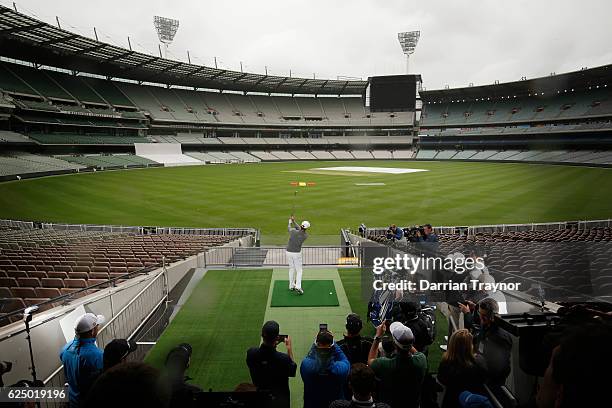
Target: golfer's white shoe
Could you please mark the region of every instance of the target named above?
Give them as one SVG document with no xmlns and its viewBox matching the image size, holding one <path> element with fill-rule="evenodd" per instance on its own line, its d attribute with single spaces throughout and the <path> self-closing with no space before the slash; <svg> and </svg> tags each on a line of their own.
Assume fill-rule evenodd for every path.
<svg viewBox="0 0 612 408">
<path fill-rule="evenodd" d="M 299 295 L 303 295 L 304 293 L 303 289 L 299 288 L 294 289 L 297 291 Z"/>
</svg>

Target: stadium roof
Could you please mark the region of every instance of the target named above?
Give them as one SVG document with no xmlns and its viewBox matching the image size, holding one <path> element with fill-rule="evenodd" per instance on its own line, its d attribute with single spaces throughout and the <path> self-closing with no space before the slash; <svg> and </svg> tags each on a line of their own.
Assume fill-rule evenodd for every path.
<svg viewBox="0 0 612 408">
<path fill-rule="evenodd" d="M 601 86 L 612 83 L 612 64 L 599 67 L 556 75 L 512 82 L 489 85 L 448 89 L 424 91 L 418 92 L 425 102 L 447 102 L 488 98 L 492 99 L 525 96 L 543 93 L 552 95 L 559 91 L 575 89 L 587 89 L 591 87 Z"/>
<path fill-rule="evenodd" d="M 6 57 L 70 70 L 139 81 L 202 88 L 254 92 L 300 94 L 360 95 L 365 91 L 368 81 L 312 79 L 254 74 L 214 68 L 161 58 L 119 47 L 102 42 L 64 30 L 18 12 L 10 8 L 0 5 L 0 55 Z"/>
</svg>

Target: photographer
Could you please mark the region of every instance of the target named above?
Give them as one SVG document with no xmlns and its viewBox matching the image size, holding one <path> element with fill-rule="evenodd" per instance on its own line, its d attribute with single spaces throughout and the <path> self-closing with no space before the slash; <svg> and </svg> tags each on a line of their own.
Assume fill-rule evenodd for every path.
<svg viewBox="0 0 612 408">
<path fill-rule="evenodd" d="M 359 232 L 359 236 L 363 238 L 367 237 L 367 226 L 363 223 L 362 222 L 359 226 L 358 230 Z"/>
<path fill-rule="evenodd" d="M 419 242 L 424 242 L 437 243 L 438 241 L 438 237 L 433 231 L 431 224 L 424 224 L 422 232 L 417 230 L 416 235 L 418 243 Z"/>
<path fill-rule="evenodd" d="M 358 363 L 362 363 L 366 364 L 368 355 L 372 342 L 372 338 L 368 337 L 363 337 L 360 335 L 363 325 L 362 321 L 359 315 L 352 313 L 346 317 L 346 333 L 343 339 L 339 340 L 337 343 L 345 354 L 351 365 Z"/>
<path fill-rule="evenodd" d="M 386 330 L 386 321 L 376 328 L 376 335 L 368 358 L 369 364 L 379 381 L 379 392 L 378 396 L 381 402 L 387 403 L 393 407 L 405 407 L 414 408 L 418 407 L 421 399 L 421 390 L 427 370 L 427 360 L 424 354 L 417 351 L 413 346 L 414 336 L 411 330 L 399 322 L 394 322 L 388 327 L 395 347 L 395 354 L 391 357 L 381 357 L 377 358 L 379 345 Z"/>
<path fill-rule="evenodd" d="M 503 385 L 511 370 L 511 355 L 513 342 L 510 334 L 498 325 L 497 321 L 498 317 L 499 307 L 497 303 L 493 298 L 487 297 L 480 301 L 472 312 L 471 307 L 464 304 L 458 304 L 464 314 L 465 327 L 473 333 L 476 352 L 482 356 L 486 362 L 488 373 L 487 383 L 494 385 Z"/>
<path fill-rule="evenodd" d="M 317 335 L 315 343 L 301 363 L 300 372 L 304 385 L 304 408 L 317 408 L 329 406 L 332 401 L 345 398 L 344 393 L 344 384 L 346 383 L 350 368 L 350 364 L 341 348 L 334 342 L 332 333 L 326 330 L 321 330 Z"/>
<path fill-rule="evenodd" d="M 288 336 L 284 338 L 279 337 L 280 328 L 277 322 L 273 321 L 267 321 L 262 328 L 262 343 L 259 348 L 255 347 L 248 350 L 246 361 L 250 371 L 251 378 L 258 391 L 268 391 L 276 398 L 274 407 L 290 407 L 289 377 L 295 377 L 297 366 L 293 359 L 292 347 L 291 340 Z M 287 348 L 287 354 L 276 351 L 276 346 L 284 342 Z"/>
<path fill-rule="evenodd" d="M 414 336 L 414 346 L 416 350 L 422 352 L 427 355 L 429 345 L 433 343 L 433 329 L 431 319 L 422 313 L 420 305 L 416 302 L 412 301 L 403 301 L 399 303 L 399 310 L 394 319 L 401 322 L 411 330 Z"/>
<path fill-rule="evenodd" d="M 186 383 L 192 379 L 184 374 L 189 366 L 192 353 L 192 348 L 190 344 L 186 343 L 182 343 L 171 350 L 167 355 L 165 365 L 167 378 L 168 378 L 171 391 L 171 396 L 169 408 L 190 407 L 195 405 L 196 397 L 198 393 L 202 392 L 202 388 Z"/>
<path fill-rule="evenodd" d="M 346 333 L 343 339 L 339 340 L 337 343 L 345 354 L 351 366 L 357 363 L 367 364 L 368 354 L 372 344 L 372 338 L 368 337 L 363 337 L 360 335 L 363 325 L 362 321 L 359 315 L 352 313 L 346 317 Z M 348 398 L 351 394 L 347 383 L 345 386 L 344 395 Z"/>
<path fill-rule="evenodd" d="M 395 224 L 392 224 L 387 231 L 386 236 L 386 238 L 394 241 L 398 241 L 402 239 L 404 235 L 403 231 L 400 227 L 399 229 Z"/>
<path fill-rule="evenodd" d="M 91 313 L 86 313 L 77 320 L 75 326 L 75 338 L 64 346 L 59 355 L 61 361 L 63 365 L 66 381 L 69 385 L 69 395 L 70 407 L 77 407 L 81 406 L 94 382 L 101 372 L 103 368 L 103 351 L 96 346 L 96 337 L 101 324 L 104 322 L 104 316 Z"/>
</svg>

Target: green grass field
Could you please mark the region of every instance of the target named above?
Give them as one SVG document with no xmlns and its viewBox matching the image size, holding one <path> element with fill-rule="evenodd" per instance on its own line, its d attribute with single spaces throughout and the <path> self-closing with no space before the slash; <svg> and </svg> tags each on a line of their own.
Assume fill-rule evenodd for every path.
<svg viewBox="0 0 612 408">
<path fill-rule="evenodd" d="M 252 270 L 210 270 L 194 289 L 189 298 L 146 357 L 147 362 L 162 369 L 168 350 L 185 341 L 193 346 L 193 354 L 187 374 L 193 378 L 192 382 L 205 390 L 232 391 L 238 384 L 251 381 L 246 362 L 246 350 L 260 343 L 260 330 L 264 321 L 275 320 L 280 324 L 281 333 L 290 335 L 292 339 L 294 358 L 298 366 L 310 348 L 320 323 L 327 323 L 336 339 L 342 338 L 346 315 L 351 312 L 358 313 L 364 321 L 363 335 L 374 335 L 372 324 L 366 322 L 367 304 L 361 298 L 360 270 L 353 268 L 323 268 L 305 269 L 304 282 L 311 280 L 329 279 L 335 283 L 339 302 L 338 306 L 296 307 L 271 307 L 271 300 L 275 295 L 274 284 L 281 281 L 285 284 L 287 268 Z M 447 328 L 445 318 L 438 312 L 438 339 L 431 347 L 428 359 L 430 370 L 436 372 L 442 352 L 437 345 L 443 343 Z M 303 384 L 298 370 L 296 377 L 290 379 L 292 408 L 302 406 Z M 284 345 L 278 345 L 279 351 L 286 352 Z M 299 296 L 291 292 L 286 292 L 293 296 Z"/>
<path fill-rule="evenodd" d="M 339 227 L 356 227 L 361 221 L 370 226 L 382 226 L 392 223 L 407 225 L 429 222 L 435 225 L 462 225 L 540 222 L 567 220 L 608 218 L 612 216 L 612 169 L 565 166 L 495 163 L 380 161 L 293 162 L 163 168 L 72 175 L 0 183 L 0 218 L 79 223 L 208 227 L 257 227 L 263 232 L 263 244 L 278 244 L 285 241 L 286 219 L 291 211 L 294 193 L 297 189 L 296 216 L 312 221 L 312 236 L 308 244 L 337 243 Z M 399 175 L 356 173 L 331 174 L 311 171 L 315 168 L 330 166 L 370 166 L 427 169 L 427 172 Z M 292 181 L 316 182 L 316 186 L 297 188 L 290 185 Z M 356 186 L 355 183 L 385 183 L 385 186 Z"/>
<path fill-rule="evenodd" d="M 156 345 L 148 355 L 146 361 L 157 367 L 162 368 L 167 354 L 171 349 L 181 343 L 190 343 L 193 348 L 192 363 L 188 372 L 194 383 L 207 390 L 210 388 L 217 391 L 231 390 L 241 382 L 250 382 L 250 376 L 245 362 L 247 349 L 260 343 L 260 329 L 263 323 L 272 270 L 214 270 L 208 272 L 192 293 L 187 302 L 158 340 Z"/>
</svg>

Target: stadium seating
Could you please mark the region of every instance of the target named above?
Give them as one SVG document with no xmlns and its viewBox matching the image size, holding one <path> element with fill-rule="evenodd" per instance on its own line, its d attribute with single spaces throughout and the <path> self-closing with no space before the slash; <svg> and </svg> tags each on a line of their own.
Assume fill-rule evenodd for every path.
<svg viewBox="0 0 612 408">
<path fill-rule="evenodd" d="M 135 143 L 150 143 L 150 140 L 144 137 L 138 136 L 128 136 L 94 135 L 95 134 L 88 135 L 68 133 L 59 133 L 43 134 L 31 133 L 29 137 L 41 144 L 93 144 L 124 145 L 131 145 Z"/>
<path fill-rule="evenodd" d="M 387 113 L 371 113 L 365 108 L 360 97 L 297 97 L 250 95 L 173 89 L 157 86 L 146 86 L 120 81 L 105 80 L 34 68 L 28 66 L 3 62 L 0 66 L 0 90 L 15 96 L 36 98 L 20 100 L 19 104 L 25 108 L 49 111 L 58 111 L 56 103 L 68 103 L 75 111 L 80 107 L 88 112 L 96 107 L 132 108 L 136 107 L 149 114 L 153 120 L 163 122 L 206 123 L 217 123 L 241 125 L 285 124 L 316 125 L 399 125 L 412 126 L 414 115 L 404 112 L 391 115 Z M 121 112 L 124 118 L 145 119 L 139 112 Z"/>
<path fill-rule="evenodd" d="M 23 135 L 15 132 L 7 131 L 0 130 L 0 143 L 32 143 L 34 142 Z"/>
<path fill-rule="evenodd" d="M 7 152 L 0 155 L 0 176 L 15 175 L 63 170 L 77 169 L 84 168 L 84 166 L 67 162 L 59 159 L 47 156 L 37 155 L 21 152 Z"/>
<path fill-rule="evenodd" d="M 184 235 L 162 234 L 141 235 L 110 232 L 66 231 L 47 229 L 20 229 L 1 227 L 0 235 L 0 294 L 15 299 L 11 306 L 2 308 L 5 314 L 29 304 L 34 304 L 82 289 L 150 266 L 154 267 L 160 265 L 163 257 L 170 263 L 203 251 L 209 248 L 231 242 L 235 237 L 219 235 Z M 77 295 L 82 296 L 90 292 L 85 291 Z"/>
<path fill-rule="evenodd" d="M 515 99 L 508 101 L 475 101 L 440 103 L 435 103 L 427 100 L 427 94 L 423 93 L 425 102 L 421 122 L 422 127 L 451 126 L 466 127 L 466 125 L 475 126 L 494 123 L 506 124 L 519 122 L 552 121 L 571 118 L 592 118 L 612 115 L 612 92 L 607 89 L 594 89 L 581 92 L 558 94 L 545 98 L 535 96 Z"/>
<path fill-rule="evenodd" d="M 73 163 L 76 163 L 88 167 L 96 167 L 100 168 L 113 167 L 136 166 L 146 166 L 152 164 L 156 164 L 158 163 L 149 159 L 135 155 L 129 154 L 117 154 L 115 155 L 89 155 L 67 156 L 57 156 L 57 158 Z"/>
<path fill-rule="evenodd" d="M 497 161 L 514 161 L 537 162 L 562 163 L 591 164 L 603 164 L 608 165 L 612 164 L 612 152 L 608 150 L 581 150 L 577 151 L 563 150 L 528 150 L 524 151 L 516 150 L 483 150 L 479 151 L 475 150 L 436 150 L 420 149 L 416 157 L 418 159 L 435 159 L 464 160 Z"/>
<path fill-rule="evenodd" d="M 607 299 L 612 299 L 612 270 L 609 266 L 612 262 L 612 256 L 607 243 L 612 242 L 612 227 L 581 228 L 569 227 L 564 229 L 479 233 L 470 235 L 460 234 L 438 234 L 440 254 L 449 254 L 458 252 L 466 254 L 477 248 L 479 252 L 486 253 L 486 265 L 497 282 L 521 283 L 521 291 L 539 297 L 538 286 L 543 283 L 546 300 L 553 301 L 585 300 L 581 295 L 600 297 Z M 398 246 L 383 235 L 373 234 L 369 239 L 382 244 L 392 246 Z M 585 256 L 585 248 L 588 248 L 588 256 Z M 588 246 L 580 245 L 589 242 Z"/>
</svg>

